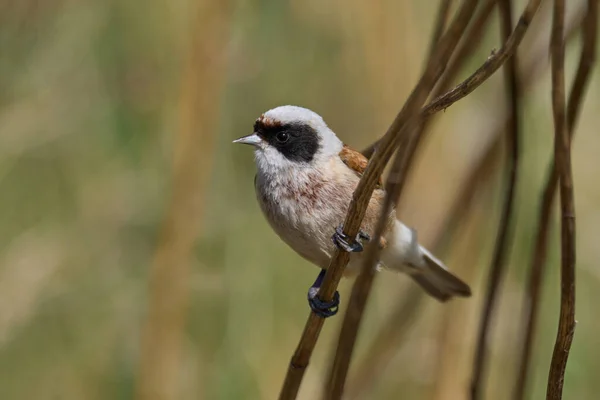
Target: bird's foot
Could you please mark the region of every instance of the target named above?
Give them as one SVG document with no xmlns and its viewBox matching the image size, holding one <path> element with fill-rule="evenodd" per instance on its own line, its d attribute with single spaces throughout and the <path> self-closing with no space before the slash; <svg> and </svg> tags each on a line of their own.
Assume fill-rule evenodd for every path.
<svg viewBox="0 0 600 400">
<path fill-rule="evenodd" d="M 318 292 L 324 279 L 327 270 L 322 269 L 319 274 L 312 286 L 308 292 L 308 299 L 309 305 L 312 311 L 319 316 L 323 318 L 327 318 L 332 316 L 336 314 L 338 310 L 339 304 L 339 293 L 336 291 L 333 297 L 332 301 L 328 302 L 321 301 L 318 297 Z"/>
<path fill-rule="evenodd" d="M 319 288 L 310 287 L 308 294 L 308 302 L 310 307 L 313 312 L 322 318 L 327 318 L 333 316 L 338 313 L 339 303 L 340 297 L 338 291 L 335 292 L 332 300 L 328 302 L 321 301 L 317 295 Z"/>
<path fill-rule="evenodd" d="M 341 249 L 347 252 L 362 252 L 363 250 L 362 240 L 370 241 L 370 236 L 366 233 L 361 230 L 357 236 L 354 240 L 350 241 L 347 235 L 343 231 L 343 226 L 339 225 L 336 229 L 334 234 L 332 237 L 332 241 Z"/>
</svg>

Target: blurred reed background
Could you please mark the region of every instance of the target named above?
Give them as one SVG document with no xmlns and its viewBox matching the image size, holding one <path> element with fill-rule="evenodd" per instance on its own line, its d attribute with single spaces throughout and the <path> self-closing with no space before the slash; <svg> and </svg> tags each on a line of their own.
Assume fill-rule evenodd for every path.
<svg viewBox="0 0 600 400">
<path fill-rule="evenodd" d="M 275 399 L 308 313 L 305 292 L 318 272 L 285 246 L 265 223 L 254 197 L 252 151 L 231 145 L 231 139 L 250 133 L 255 117 L 278 104 L 298 104 L 318 111 L 348 145 L 361 149 L 383 134 L 418 78 L 431 36 L 437 1 L 317 1 L 1 0 L 0 9 L 0 399 Z M 467 397 L 478 319 L 501 206 L 501 163 L 492 160 L 463 221 L 444 242 L 442 257 L 474 288 L 474 297 L 442 305 L 426 298 L 398 336 L 384 345 L 385 364 L 369 365 L 370 345 L 399 303 L 414 290 L 406 277 L 383 272 L 376 281 L 347 385 L 350 399 L 463 399 Z M 521 303 L 531 256 L 541 186 L 552 153 L 553 133 L 550 99 L 548 40 L 550 2 L 545 2 L 518 53 L 524 83 L 522 174 L 518 186 L 515 235 L 498 311 L 494 318 L 485 399 L 510 399 L 516 373 Z M 401 205 L 401 219 L 417 229 L 424 244 L 432 245 L 463 182 L 502 126 L 505 116 L 501 73 L 438 117 L 422 151 Z M 600 390 L 600 322 L 596 310 L 600 285 L 600 233 L 599 136 L 600 81 L 595 76 L 584 103 L 573 152 L 578 227 L 577 328 L 566 375 L 565 399 L 593 399 Z M 559 300 L 558 231 L 554 223 L 527 398 L 543 398 L 557 324 Z M 302 399 L 319 398 L 342 317 L 327 321 L 300 393 Z M 478 50 L 459 75 L 465 77 L 500 43 L 496 12 Z M 567 53 L 567 80 L 573 77 L 581 41 L 570 40 Z M 351 282 L 345 279 L 340 288 L 343 311 Z M 353 374 L 365 367 L 378 372 L 363 380 Z M 572 1 L 567 4 L 571 21 L 582 1 Z M 514 2 L 519 13 L 523 1 Z"/>
</svg>

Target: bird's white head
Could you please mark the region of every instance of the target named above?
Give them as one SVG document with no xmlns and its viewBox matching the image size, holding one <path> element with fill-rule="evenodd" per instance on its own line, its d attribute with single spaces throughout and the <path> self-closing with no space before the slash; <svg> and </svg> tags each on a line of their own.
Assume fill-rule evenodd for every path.
<svg viewBox="0 0 600 400">
<path fill-rule="evenodd" d="M 237 139 L 233 143 L 249 144 L 255 146 L 255 157 L 257 165 L 260 171 L 267 174 L 278 174 L 291 172 L 299 168 L 313 167 L 328 160 L 341 151 L 343 144 L 326 124 L 321 116 L 311 110 L 296 106 L 287 105 L 268 110 L 255 121 L 253 134 Z"/>
</svg>

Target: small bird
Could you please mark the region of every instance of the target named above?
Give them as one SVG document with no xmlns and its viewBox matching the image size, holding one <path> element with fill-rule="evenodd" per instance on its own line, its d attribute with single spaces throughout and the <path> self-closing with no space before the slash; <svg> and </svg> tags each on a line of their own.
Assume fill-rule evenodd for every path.
<svg viewBox="0 0 600 400">
<path fill-rule="evenodd" d="M 328 303 L 319 301 L 316 295 L 337 246 L 346 251 L 353 253 L 344 275 L 357 272 L 361 264 L 361 239 L 370 240 L 382 210 L 386 194 L 380 181 L 371 198 L 358 237 L 352 241 L 344 235 L 340 225 L 344 220 L 354 191 L 368 163 L 367 158 L 343 143 L 316 112 L 301 107 L 288 105 L 278 107 L 265 112 L 254 123 L 254 133 L 232 142 L 253 145 L 257 170 L 255 178 L 255 190 L 260 207 L 271 227 L 281 239 L 302 257 L 321 268 L 320 273 L 308 294 L 309 304 L 318 315 L 326 317 L 336 314 L 340 298 L 337 291 L 333 301 Z M 454 296 L 468 297 L 472 294 L 469 286 L 449 271 L 444 264 L 418 243 L 416 231 L 406 226 L 396 218 L 396 214 L 394 209 L 387 217 L 387 226 L 379 245 L 381 249 L 379 264 L 387 269 L 407 273 L 430 295 L 443 302 Z"/>
</svg>

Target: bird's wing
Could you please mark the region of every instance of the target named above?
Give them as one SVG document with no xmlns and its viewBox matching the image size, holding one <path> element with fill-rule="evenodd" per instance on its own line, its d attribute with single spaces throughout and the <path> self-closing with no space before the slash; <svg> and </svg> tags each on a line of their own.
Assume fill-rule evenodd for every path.
<svg viewBox="0 0 600 400">
<path fill-rule="evenodd" d="M 368 159 L 364 155 L 359 152 L 352 149 L 346 145 L 344 145 L 339 155 L 340 158 L 344 163 L 347 166 L 356 173 L 357 176 L 361 177 L 366 169 L 368 163 Z M 381 177 L 379 177 L 376 188 L 378 189 L 382 189 L 383 185 Z"/>
</svg>

